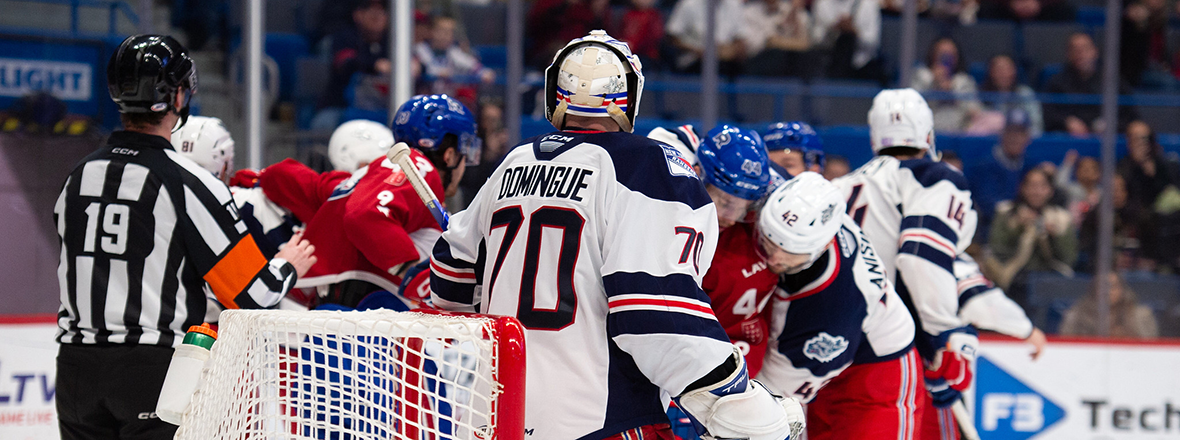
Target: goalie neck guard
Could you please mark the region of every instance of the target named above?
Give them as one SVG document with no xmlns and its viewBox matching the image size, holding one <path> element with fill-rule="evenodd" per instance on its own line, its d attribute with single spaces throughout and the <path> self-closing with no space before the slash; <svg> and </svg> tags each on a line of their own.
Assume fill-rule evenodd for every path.
<svg viewBox="0 0 1180 440">
<path fill-rule="evenodd" d="M 573 40 L 564 48 L 556 54 L 552 63 L 545 71 L 545 107 L 547 119 L 559 130 L 564 129 L 566 114 L 590 117 L 610 117 L 620 126 L 621 131 L 632 132 L 639 107 L 644 81 L 641 62 L 637 56 L 631 53 L 628 45 L 611 37 L 601 30 L 595 30 L 585 37 Z"/>
</svg>

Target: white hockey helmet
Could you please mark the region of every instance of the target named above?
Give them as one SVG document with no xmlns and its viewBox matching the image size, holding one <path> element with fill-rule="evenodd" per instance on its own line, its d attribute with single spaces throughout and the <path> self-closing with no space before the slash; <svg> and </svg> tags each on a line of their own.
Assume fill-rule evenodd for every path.
<svg viewBox="0 0 1180 440">
<path fill-rule="evenodd" d="M 814 262 L 833 239 L 841 227 L 846 205 L 842 192 L 833 184 L 815 172 L 803 172 L 781 185 L 771 193 L 761 211 L 757 225 L 760 232 L 766 239 L 776 244 L 783 250 L 792 254 L 811 255 L 810 262 Z"/>
<path fill-rule="evenodd" d="M 886 148 L 895 147 L 909 147 L 927 151 L 932 156 L 936 156 L 932 112 L 925 99 L 915 90 L 911 88 L 903 89 L 886 89 L 877 94 L 868 113 L 872 149 L 875 154 Z"/>
<path fill-rule="evenodd" d="M 602 30 L 593 30 L 587 36 L 573 40 L 557 53 L 545 73 L 545 110 L 547 119 L 559 130 L 563 129 L 566 114 L 590 117 L 610 117 L 626 132 L 632 132 L 639 106 L 644 82 L 642 64 L 637 56 L 632 54 L 627 44 L 615 39 Z"/>
<path fill-rule="evenodd" d="M 353 120 L 341 124 L 333 133 L 329 141 L 328 156 L 335 170 L 341 171 L 352 172 L 367 165 L 372 161 L 385 155 L 394 143 L 394 138 L 391 130 L 382 124 L 368 120 Z"/>
<path fill-rule="evenodd" d="M 701 138 L 696 132 L 692 125 L 686 124 L 670 129 L 666 129 L 662 127 L 657 127 L 653 129 L 648 133 L 647 137 L 669 145 L 675 148 L 691 165 L 696 166 L 700 165 L 696 152 L 701 142 Z"/>
<path fill-rule="evenodd" d="M 223 178 L 222 172 L 231 173 L 234 154 L 234 141 L 221 120 L 214 117 L 190 116 L 187 123 L 171 134 L 171 141 L 175 150 L 182 155 L 192 160 L 210 172 L 219 179 Z"/>
</svg>

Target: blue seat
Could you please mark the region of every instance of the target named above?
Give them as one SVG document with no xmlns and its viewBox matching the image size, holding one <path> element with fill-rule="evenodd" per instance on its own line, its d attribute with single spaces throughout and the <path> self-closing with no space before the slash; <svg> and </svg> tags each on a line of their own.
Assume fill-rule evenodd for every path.
<svg viewBox="0 0 1180 440">
<path fill-rule="evenodd" d="M 1060 73 L 1064 70 L 1064 65 L 1060 63 L 1044 64 L 1039 71 L 1034 85 L 1037 90 L 1042 89 L 1052 77 Z"/>
<path fill-rule="evenodd" d="M 473 48 L 481 62 L 486 67 L 499 70 L 507 68 L 507 51 L 506 46 L 500 45 L 484 45 L 482 46 L 476 46 Z"/>
</svg>

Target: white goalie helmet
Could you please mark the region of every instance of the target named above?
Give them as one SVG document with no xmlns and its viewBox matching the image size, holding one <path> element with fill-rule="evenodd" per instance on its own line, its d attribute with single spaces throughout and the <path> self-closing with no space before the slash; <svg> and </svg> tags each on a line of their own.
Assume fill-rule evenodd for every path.
<svg viewBox="0 0 1180 440">
<path fill-rule="evenodd" d="M 175 150 L 182 155 L 192 160 L 221 180 L 224 173 L 231 173 L 234 154 L 234 141 L 221 120 L 215 117 L 191 116 L 185 124 L 171 135 L 171 142 Z"/>
<path fill-rule="evenodd" d="M 379 123 L 367 120 L 353 120 L 341 124 L 333 133 L 329 141 L 328 156 L 333 168 L 338 171 L 354 172 L 374 160 L 385 155 L 394 143 L 394 137 L 390 129 Z"/>
<path fill-rule="evenodd" d="M 595 30 L 585 37 L 573 40 L 557 53 L 545 74 L 545 107 L 547 119 L 559 130 L 564 128 L 566 114 L 590 117 L 609 117 L 616 121 L 623 131 L 632 132 L 639 107 L 644 81 L 641 62 L 637 56 L 632 54 L 627 44 L 615 39 L 602 30 Z"/>
<path fill-rule="evenodd" d="M 874 154 L 891 147 L 909 147 L 927 151 L 932 156 L 936 155 L 935 148 L 932 111 L 924 98 L 913 88 L 883 90 L 876 95 L 868 114 L 872 147 Z"/>
<path fill-rule="evenodd" d="M 842 192 L 834 185 L 819 174 L 812 172 L 803 172 L 781 185 L 771 193 L 761 211 L 757 226 L 762 235 L 785 251 L 793 254 L 812 255 L 809 261 L 814 262 L 833 239 L 843 224 L 842 218 L 846 208 L 846 204 Z"/>
</svg>

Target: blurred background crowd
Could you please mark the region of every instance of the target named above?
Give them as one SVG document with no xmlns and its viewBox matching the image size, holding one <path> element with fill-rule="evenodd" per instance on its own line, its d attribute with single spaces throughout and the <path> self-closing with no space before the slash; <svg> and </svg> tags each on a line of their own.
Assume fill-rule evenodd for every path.
<svg viewBox="0 0 1180 440">
<path fill-rule="evenodd" d="M 989 274 L 1046 332 L 1085 335 L 1096 331 L 1097 301 L 1091 286 L 1097 252 L 1100 162 L 1098 136 L 1112 123 L 1121 132 L 1113 187 L 1115 268 L 1118 273 L 1111 292 L 1112 335 L 1128 337 L 1180 336 L 1180 80 L 1180 0 L 1125 0 L 1123 10 L 1119 60 L 1121 105 L 1118 120 L 1104 121 L 1100 110 L 1103 10 L 1100 0 L 919 0 L 918 58 L 909 76 L 900 64 L 902 0 L 718 0 L 715 38 L 722 82 L 720 119 L 759 130 L 774 121 L 801 120 L 816 126 L 828 149 L 826 177 L 834 178 L 856 168 L 871 156 L 865 116 L 873 95 L 882 87 L 912 87 L 924 93 L 932 106 L 942 159 L 959 167 L 970 181 L 981 223 L 971 251 Z M 499 0 L 416 0 L 413 4 L 413 86 L 415 93 L 446 93 L 477 111 L 483 162 L 465 172 L 459 195 L 447 202 L 450 210 L 463 209 L 512 145 L 503 103 L 507 90 L 523 93 L 522 138 L 552 130 L 536 105 L 544 70 L 559 47 L 595 29 L 605 29 L 641 57 L 648 83 L 635 132 L 700 120 L 699 89 L 708 0 L 537 0 L 525 2 L 524 83 L 506 84 L 506 4 Z M 390 14 L 388 0 L 288 0 L 266 2 L 265 25 L 267 138 L 265 164 L 292 156 L 321 171 L 331 168 L 324 155 L 327 137 L 336 126 L 353 118 L 388 122 Z M 147 0 L 151 16 L 135 15 L 142 5 L 116 1 L 92 0 L 109 15 L 66 13 L 57 19 L 43 12 L 72 2 L 47 0 L 0 0 L 0 7 L 17 13 L 0 16 L 0 36 L 76 38 L 92 34 L 116 42 L 149 22 L 156 32 L 173 33 L 195 53 L 202 80 L 196 103 L 198 113 L 221 117 L 236 135 L 241 132 L 243 0 Z M 117 123 L 112 117 L 76 111 L 49 94 L 0 97 L 0 133 L 101 137 Z M 0 70 L 0 84 L 11 78 Z"/>
</svg>

